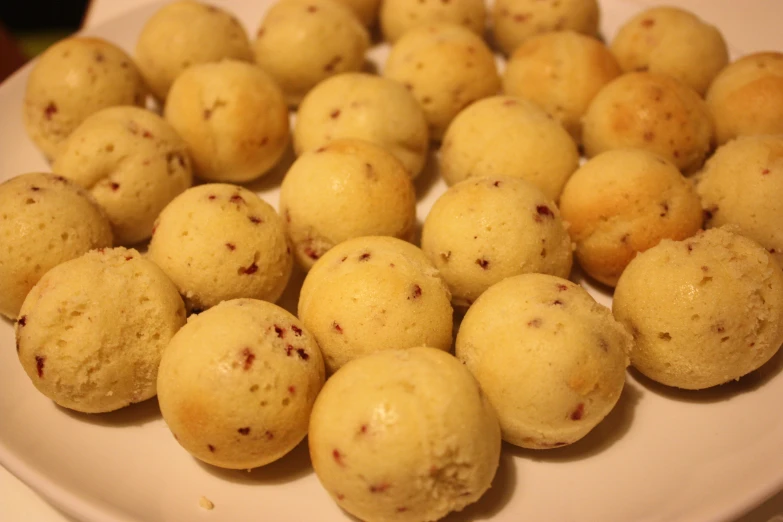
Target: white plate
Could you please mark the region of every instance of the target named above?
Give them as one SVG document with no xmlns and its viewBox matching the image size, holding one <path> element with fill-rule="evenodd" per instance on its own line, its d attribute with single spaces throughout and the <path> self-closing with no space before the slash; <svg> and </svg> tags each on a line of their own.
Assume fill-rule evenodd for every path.
<svg viewBox="0 0 783 522">
<path fill-rule="evenodd" d="M 588 436 L 571 447 L 540 452 L 505 447 L 494 486 L 479 503 L 447 520 L 657 522 L 730 520 L 783 487 L 783 417 L 780 413 L 780 400 L 783 395 L 783 352 L 760 370 L 737 383 L 698 393 L 681 392 L 657 386 L 633 373 L 615 411 Z M 348 519 L 319 485 L 311 469 L 305 444 L 277 463 L 249 472 L 225 471 L 198 463 L 179 447 L 165 427 L 154 399 L 111 414 L 87 416 L 60 409 L 35 391 L 16 359 L 11 323 L 0 322 L 0 463 L 66 512 L 86 521 L 166 521 L 215 520 L 336 521 Z M 29 66 L 0 87 L 0 180 L 28 171 L 47 170 L 47 165 L 25 135 L 21 120 L 21 103 Z M 158 6 L 154 4 L 86 32 L 110 40 L 130 50 L 143 23 Z M 603 0 L 603 33 L 610 38 L 619 24 L 639 8 L 617 0 Z M 236 0 L 224 3 L 254 30 L 269 0 Z M 418 182 L 420 221 L 445 186 L 432 172 Z M 253 185 L 271 203 L 277 205 L 276 187 L 281 173 Z M 197 502 L 203 494 L 216 504 L 213 512 L 200 509 Z M 607 305 L 609 297 L 592 288 L 591 292 Z M 286 303 L 290 308 L 295 292 L 290 292 Z M 384 53 L 379 48 L 373 56 L 382 60 Z"/>
</svg>

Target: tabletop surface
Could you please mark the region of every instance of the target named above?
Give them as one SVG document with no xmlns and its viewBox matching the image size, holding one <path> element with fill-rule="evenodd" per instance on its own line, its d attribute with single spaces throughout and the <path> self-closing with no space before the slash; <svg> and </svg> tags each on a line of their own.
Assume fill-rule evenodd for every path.
<svg viewBox="0 0 783 522">
<path fill-rule="evenodd" d="M 739 51 L 743 53 L 765 50 L 783 51 L 783 39 L 779 32 L 779 22 L 783 13 L 783 0 L 746 0 L 740 4 L 737 0 L 624 0 L 633 3 L 647 5 L 676 5 L 696 12 L 706 21 L 719 27 L 727 40 Z M 0 522 L 79 522 L 52 507 L 33 491 L 0 466 Z M 91 0 L 84 22 L 84 26 L 93 26 L 118 16 L 145 3 L 151 3 L 159 0 L 137 0 L 130 2 L 115 0 Z M 783 522 L 783 490 L 758 507 L 735 522 Z M 754 24 L 753 31 L 748 31 L 747 26 L 749 19 Z M 738 9 L 742 11 L 742 16 L 738 16 Z M 220 5 L 220 0 L 211 0 Z"/>
</svg>

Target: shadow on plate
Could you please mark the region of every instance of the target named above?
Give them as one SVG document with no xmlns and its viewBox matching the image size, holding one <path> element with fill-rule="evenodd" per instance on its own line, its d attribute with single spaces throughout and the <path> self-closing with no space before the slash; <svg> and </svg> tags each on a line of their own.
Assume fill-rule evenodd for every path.
<svg viewBox="0 0 783 522">
<path fill-rule="evenodd" d="M 427 156 L 425 164 L 419 176 L 414 179 L 414 185 L 418 202 L 425 198 L 432 189 L 440 177 L 436 150 L 430 147 Z M 424 216 L 420 216 L 423 220 Z"/>
<path fill-rule="evenodd" d="M 516 447 L 504 442 L 504 452 L 523 458 L 536 461 L 557 462 L 571 462 L 589 458 L 608 449 L 628 432 L 632 424 L 636 406 L 645 393 L 631 381 L 627 381 L 619 400 L 609 415 L 582 439 L 570 445 L 557 448 L 542 450 L 535 450 Z"/>
<path fill-rule="evenodd" d="M 301 290 L 306 274 L 295 260 L 291 276 L 283 293 L 276 303 L 279 306 L 285 309 L 296 317 L 297 315 L 297 309 Z"/>
<path fill-rule="evenodd" d="M 296 159 L 292 143 L 289 142 L 278 163 L 268 172 L 259 178 L 250 182 L 240 184 L 249 190 L 258 193 L 264 193 L 275 189 L 279 189 L 283 179 L 293 163 Z"/>
<path fill-rule="evenodd" d="M 161 419 L 161 415 L 157 399 L 154 397 L 145 401 L 127 406 L 127 407 L 107 413 L 93 414 L 83 413 L 79 412 L 55 405 L 58 410 L 79 421 L 102 426 L 123 428 L 121 427 L 142 426 L 146 424 Z"/>
<path fill-rule="evenodd" d="M 468 506 L 463 511 L 452 513 L 441 520 L 445 522 L 465 522 L 479 520 L 488 520 L 494 518 L 509 502 L 517 488 L 517 475 L 513 456 L 508 453 L 504 444 L 500 457 L 499 466 L 491 487 L 477 502 Z"/>
<path fill-rule="evenodd" d="M 267 484 L 271 485 L 291 482 L 313 473 L 307 442 L 306 438 L 286 455 L 273 463 L 247 471 L 243 470 L 233 470 L 221 468 L 207 464 L 197 459 L 194 459 L 201 467 L 211 474 L 219 478 L 233 483 L 254 485 Z"/>
<path fill-rule="evenodd" d="M 783 369 L 783 349 L 779 349 L 777 353 L 763 366 L 739 379 L 714 387 L 702 390 L 688 390 L 671 387 L 661 384 L 645 376 L 636 369 L 631 368 L 629 372 L 633 379 L 650 391 L 660 396 L 678 401 L 698 403 L 711 403 L 725 401 L 760 388 L 780 374 Z"/>
</svg>

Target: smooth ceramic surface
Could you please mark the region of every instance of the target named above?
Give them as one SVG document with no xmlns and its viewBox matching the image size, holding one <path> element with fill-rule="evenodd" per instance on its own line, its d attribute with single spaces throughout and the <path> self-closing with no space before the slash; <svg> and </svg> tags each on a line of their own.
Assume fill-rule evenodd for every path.
<svg viewBox="0 0 783 522">
<path fill-rule="evenodd" d="M 543 452 L 521 450 L 506 445 L 493 487 L 479 503 L 447 520 L 550 521 L 699 521 L 730 520 L 783 487 L 783 416 L 779 416 L 779 397 L 783 396 L 783 352 L 762 369 L 736 383 L 698 393 L 665 389 L 632 372 L 616 410 L 586 438 L 570 447 Z M 199 463 L 178 446 L 162 421 L 155 399 L 108 415 L 88 416 L 61 409 L 36 392 L 16 359 L 11 322 L 1 321 L 0 326 L 0 463 L 54 504 L 83 521 L 164 521 L 215 520 L 337 521 L 350 519 L 330 499 L 313 474 L 304 443 L 278 463 L 249 472 L 225 471 Z M 0 180 L 28 171 L 49 170 L 46 163 L 26 137 L 21 120 L 21 101 L 29 67 L 0 86 Z M 87 31 L 131 49 L 142 24 L 158 6 L 153 4 Z M 419 222 L 445 187 L 432 168 L 417 181 Z M 618 0 L 602 0 L 604 35 L 610 38 L 620 23 L 640 8 Z M 235 0 L 222 3 L 238 15 L 251 31 L 256 27 L 269 1 Z M 285 170 L 284 166 L 251 186 L 276 207 L 278 185 Z M 294 308 L 300 276 L 294 278 L 282 304 Z M 609 304 L 609 294 L 585 284 L 602 303 Z M 198 507 L 202 495 L 216 504 L 209 512 Z M 386 49 L 375 48 L 371 56 L 382 62 Z"/>
</svg>

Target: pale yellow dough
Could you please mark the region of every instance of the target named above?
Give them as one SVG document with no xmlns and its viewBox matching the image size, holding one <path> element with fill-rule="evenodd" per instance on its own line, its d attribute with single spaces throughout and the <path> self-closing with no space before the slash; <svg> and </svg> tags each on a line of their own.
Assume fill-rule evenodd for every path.
<svg viewBox="0 0 783 522">
<path fill-rule="evenodd" d="M 489 489 L 498 466 L 501 444 L 497 417 L 472 376 L 452 355 L 430 348 L 413 347 L 376 353 L 351 362 L 329 379 L 315 403 L 310 422 L 309 444 L 312 463 L 320 482 L 338 505 L 349 513 L 369 522 L 414 522 L 438 520 L 453 511 L 458 511 L 478 500 Z"/>
<path fill-rule="evenodd" d="M 766 248 L 783 267 L 783 178 L 783 135 L 767 136 L 760 135 L 737 138 L 720 147 L 708 161 L 696 180 L 696 188 L 705 212 L 705 227 L 711 228 L 726 225 L 736 226 L 739 233 L 756 241 Z"/>
<path fill-rule="evenodd" d="M 539 105 L 563 125 L 577 143 L 581 142 L 582 125 L 581 120 L 591 101 L 604 85 L 621 74 L 621 70 L 614 57 L 604 44 L 592 37 L 571 31 L 557 31 L 534 36 L 527 40 L 516 49 L 507 62 L 503 77 L 503 90 L 505 94 L 529 99 Z"/>
<path fill-rule="evenodd" d="M 419 26 L 435 22 L 443 22 L 462 25 L 480 37 L 484 37 L 486 10 L 484 0 L 450 0 L 446 1 L 438 0 L 387 0 L 381 3 L 380 16 L 380 25 L 385 40 L 393 44 L 403 36 L 406 32 Z"/>
<path fill-rule="evenodd" d="M 574 443 L 591 431 L 615 406 L 623 389 L 632 339 L 627 330 L 613 318 L 609 309 L 600 305 L 580 286 L 555 276 L 539 274 L 525 274 L 506 279 L 487 290 L 466 313 L 456 340 L 456 355 L 474 375 L 498 414 L 504 440 L 518 446 L 535 449 L 547 449 Z"/>
<path fill-rule="evenodd" d="M 160 266 L 176 284 L 190 311 L 204 310 L 225 300 L 246 297 L 274 302 L 279 298 L 286 286 L 292 270 L 293 260 L 286 238 L 282 221 L 274 209 L 252 192 L 241 187 L 225 184 L 208 184 L 191 188 L 173 200 L 163 211 L 156 222 L 154 234 L 149 246 L 149 258 Z"/>
<path fill-rule="evenodd" d="M 492 29 L 495 43 L 507 55 L 512 54 L 518 46 L 528 39 L 538 34 L 554 31 L 570 30 L 591 36 L 598 36 L 600 13 L 598 0 L 494 0 L 492 12 Z"/>
<path fill-rule="evenodd" d="M 138 69 L 131 58 L 122 49 L 104 40 L 90 37 L 70 37 L 62 40 L 49 47 L 38 59 L 30 72 L 25 91 L 23 110 L 24 125 L 30 138 L 49 160 L 56 159 L 65 140 L 88 116 L 104 108 L 121 105 L 144 106 L 147 88 Z"/>
<path fill-rule="evenodd" d="M 192 185 L 191 160 L 185 142 L 165 120 L 150 111 L 135 107 L 113 107 L 97 112 L 86 119 L 70 136 L 53 166 L 53 170 L 87 188 L 106 212 L 111 223 L 116 244 L 130 245 L 148 239 L 151 235 L 153 223 L 163 208 L 175 197 Z"/>
<path fill-rule="evenodd" d="M 414 97 L 401 85 L 395 81 L 364 73 L 345 73 L 325 80 L 313 89 L 305 98 L 299 107 L 293 139 L 295 152 L 301 154 L 306 151 L 317 149 L 336 139 L 347 138 L 362 139 L 385 147 L 401 161 L 413 179 L 420 174 L 426 162 L 429 143 L 429 133 L 424 113 Z"/>
<path fill-rule="evenodd" d="M 229 182 L 247 182 L 268 173 L 279 161 L 289 142 L 289 115 L 281 89 L 272 78 L 256 65 L 238 61 L 223 61 L 192 66 L 178 76 L 169 93 L 164 113 L 166 119 L 187 143 L 195 166 L 195 174 L 203 180 Z"/>
<path fill-rule="evenodd" d="M 281 87 L 289 105 L 296 106 L 306 93 L 323 80 L 340 73 L 361 70 L 370 41 L 367 30 L 348 7 L 335 0 L 282 0 L 272 5 L 266 13 L 257 34 L 253 47 L 256 61 Z"/>
<path fill-rule="evenodd" d="M 283 309 L 271 303 L 250 299 L 237 299 L 224 302 L 203 313 L 190 317 L 187 324 L 173 338 L 164 353 L 158 376 L 158 399 L 163 417 L 179 444 L 196 458 L 219 467 L 235 469 L 250 469 L 270 463 L 282 457 L 300 443 L 307 433 L 310 412 L 325 379 L 323 360 L 318 345 L 299 320 Z"/>
<path fill-rule="evenodd" d="M 646 9 L 624 23 L 611 43 L 611 49 L 625 72 L 642 70 L 672 76 L 693 88 L 698 94 L 703 95 L 716 75 L 727 65 L 729 57 L 726 42 L 718 29 L 702 20 L 694 14 L 686 10 L 670 6 L 660 6 Z"/>
<path fill-rule="evenodd" d="M 450 188 L 435 202 L 424 223 L 422 235 L 422 249 L 435 266 L 450 288 L 454 306 L 469 307 L 487 288 L 507 277 L 525 273 L 546 273 L 565 278 L 569 276 L 572 263 L 572 244 L 555 203 L 534 186 L 522 179 L 498 176 L 485 178 L 470 178 Z"/>
<path fill-rule="evenodd" d="M 586 156 L 590 158 L 604 151 L 621 148 L 638 148 L 658 154 L 672 162 L 684 173 L 692 173 L 700 168 L 711 149 L 714 136 L 714 126 L 706 104 L 694 90 L 685 84 L 666 75 L 643 72 L 625 73 L 603 87 L 591 102 L 583 119 L 583 143 Z"/>
<path fill-rule="evenodd" d="M 754 241 L 718 227 L 702 233 L 693 238 L 677 242 L 667 240 L 639 255 L 631 262 L 618 282 L 614 295 L 613 310 L 615 317 L 634 334 L 635 348 L 631 355 L 631 364 L 646 376 L 665 385 L 688 389 L 704 389 L 737 379 L 760 367 L 776 353 L 783 341 L 783 271 L 768 252 Z"/>
<path fill-rule="evenodd" d="M 408 172 L 392 154 L 380 146 L 361 140 L 344 139 L 334 141 L 320 149 L 302 154 L 287 172 L 281 187 L 280 198 L 280 211 L 298 263 L 306 270 L 331 247 L 348 239 L 364 236 L 391 236 L 406 240 L 410 239 L 416 219 L 416 194 Z"/>
<path fill-rule="evenodd" d="M 529 100 L 506 96 L 497 96 L 479 101 L 460 113 L 449 128 L 444 138 L 439 157 L 441 174 L 449 185 L 453 185 L 465 179 L 475 177 L 510 176 L 522 178 L 536 186 L 550 199 L 557 200 L 567 180 L 578 167 L 579 155 L 576 144 L 565 129 L 542 109 Z"/>
<path fill-rule="evenodd" d="M 369 236 L 349 240 L 339 244 L 328 251 L 315 263 L 305 279 L 298 304 L 298 316 L 315 337 L 324 355 L 327 371 L 331 374 L 351 360 L 377 351 L 424 346 L 428 346 L 448 351 L 452 343 L 453 315 L 448 287 L 422 251 L 410 243 L 391 237 Z"/>
<path fill-rule="evenodd" d="M 410 30 L 393 45 L 383 70 L 383 75 L 402 84 L 411 92 L 422 107 L 430 130 L 430 137 L 435 140 L 441 139 L 448 126 L 460 111 L 475 101 L 497 94 L 501 87 L 494 56 L 482 38 L 462 26 L 448 23 L 429 23 Z"/>
<path fill-rule="evenodd" d="M 64 177 L 40 173 L 30 173 L 14 177 L 0 184 L 0 313 L 11 319 L 16 319 L 25 297 L 33 287 L 47 271 L 61 263 L 80 256 L 93 248 L 112 247 L 112 234 L 110 224 L 105 214 L 95 200 L 84 190 Z"/>
<path fill-rule="evenodd" d="M 57 266 L 45 274 L 30 292 L 23 305 L 16 326 L 18 355 L 23 368 L 37 389 L 60 406 L 86 413 L 109 412 L 150 398 L 156 395 L 156 383 L 162 352 L 174 335 L 185 323 L 185 309 L 177 290 L 161 269 L 134 250 L 121 248 L 95 250 Z"/>
<path fill-rule="evenodd" d="M 226 59 L 240 60 L 250 62 L 253 58 L 251 47 L 246 33 L 240 22 L 229 12 L 214 5 L 188 0 L 181 0 L 164 5 L 145 24 L 136 43 L 135 56 L 140 70 L 153 93 L 159 100 L 165 100 L 174 81 L 184 70 L 193 65 L 216 62 Z"/>
</svg>

